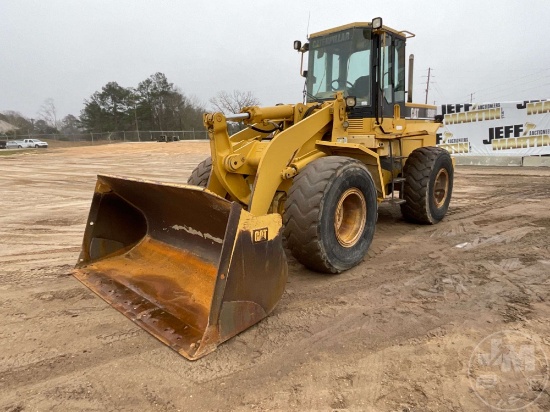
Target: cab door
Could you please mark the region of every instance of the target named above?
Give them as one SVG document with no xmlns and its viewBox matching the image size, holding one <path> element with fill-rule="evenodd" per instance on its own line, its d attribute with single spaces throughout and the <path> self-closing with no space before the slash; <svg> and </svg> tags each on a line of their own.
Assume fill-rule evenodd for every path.
<svg viewBox="0 0 550 412">
<path fill-rule="evenodd" d="M 377 76 L 378 82 L 378 88 L 377 92 L 378 98 L 378 107 L 379 111 L 378 116 L 384 118 L 393 117 L 394 111 L 394 105 L 398 104 L 401 108 L 401 113 L 405 113 L 405 39 L 394 34 L 384 33 L 379 36 L 379 52 Z"/>
</svg>

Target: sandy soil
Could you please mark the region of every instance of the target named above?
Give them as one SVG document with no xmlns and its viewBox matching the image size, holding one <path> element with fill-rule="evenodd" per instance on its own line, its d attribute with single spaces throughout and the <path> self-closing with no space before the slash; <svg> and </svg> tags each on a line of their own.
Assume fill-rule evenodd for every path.
<svg viewBox="0 0 550 412">
<path fill-rule="evenodd" d="M 28 152 L 0 157 L 0 411 L 38 410 L 136 411 L 253 410 L 457 411 L 489 411 L 491 406 L 506 410 L 525 406 L 526 411 L 550 411 L 545 353 L 550 356 L 550 207 L 550 169 L 459 167 L 456 172 L 454 195 L 447 218 L 436 226 L 419 226 L 403 223 L 398 209 L 383 203 L 373 245 L 364 263 L 340 276 L 323 276 L 307 270 L 290 258 L 290 276 L 283 299 L 272 316 L 219 347 L 217 351 L 196 362 L 187 361 L 114 310 L 70 275 L 78 254 L 97 173 L 144 177 L 170 182 L 185 182 L 193 167 L 208 154 L 208 145 L 203 142 L 118 144 Z M 522 363 L 510 362 L 510 349 L 491 354 L 502 340 L 513 343 Z M 490 355 L 491 361 L 484 364 L 482 354 Z"/>
</svg>

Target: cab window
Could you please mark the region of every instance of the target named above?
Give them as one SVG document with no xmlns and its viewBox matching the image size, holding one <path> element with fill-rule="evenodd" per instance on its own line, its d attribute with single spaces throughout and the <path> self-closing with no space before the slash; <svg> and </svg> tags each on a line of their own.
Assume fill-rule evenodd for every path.
<svg viewBox="0 0 550 412">
<path fill-rule="evenodd" d="M 399 39 L 395 39 L 394 66 L 394 74 L 395 90 L 394 97 L 396 102 L 405 102 L 405 66 L 406 68 L 405 59 L 405 41 Z"/>
</svg>

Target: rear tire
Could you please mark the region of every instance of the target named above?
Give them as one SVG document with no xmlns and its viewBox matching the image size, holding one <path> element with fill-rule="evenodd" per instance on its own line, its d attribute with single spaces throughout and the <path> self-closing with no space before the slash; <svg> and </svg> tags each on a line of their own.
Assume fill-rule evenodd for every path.
<svg viewBox="0 0 550 412">
<path fill-rule="evenodd" d="M 404 195 L 405 203 L 400 206 L 403 216 L 407 221 L 424 224 L 434 224 L 442 220 L 448 209 L 451 198 L 453 184 L 454 172 L 452 161 L 449 152 L 444 149 L 436 147 L 422 147 L 413 151 L 406 161 L 404 168 L 405 184 Z"/>
<path fill-rule="evenodd" d="M 306 267 L 323 273 L 339 273 L 359 264 L 363 259 L 373 239 L 377 215 L 377 195 L 373 179 L 367 168 L 360 162 L 354 159 L 338 156 L 330 156 L 315 160 L 309 164 L 295 177 L 287 197 L 283 218 L 285 235 L 288 247 L 296 259 Z"/>
<path fill-rule="evenodd" d="M 193 171 L 187 182 L 188 184 L 203 187 L 207 187 L 209 179 L 212 169 L 212 161 L 211 157 L 208 157 L 199 164 Z"/>
</svg>

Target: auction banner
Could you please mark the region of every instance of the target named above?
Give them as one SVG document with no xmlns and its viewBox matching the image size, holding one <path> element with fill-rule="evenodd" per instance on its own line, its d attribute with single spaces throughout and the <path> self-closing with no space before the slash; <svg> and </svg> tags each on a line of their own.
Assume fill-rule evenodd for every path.
<svg viewBox="0 0 550 412">
<path fill-rule="evenodd" d="M 550 154 L 550 100 L 536 100 L 532 101 L 477 104 L 449 104 L 440 106 L 444 117 L 443 125 L 438 131 L 437 138 L 438 146 L 447 149 L 452 155 L 492 155 L 501 156 L 506 155 L 525 156 Z"/>
</svg>

